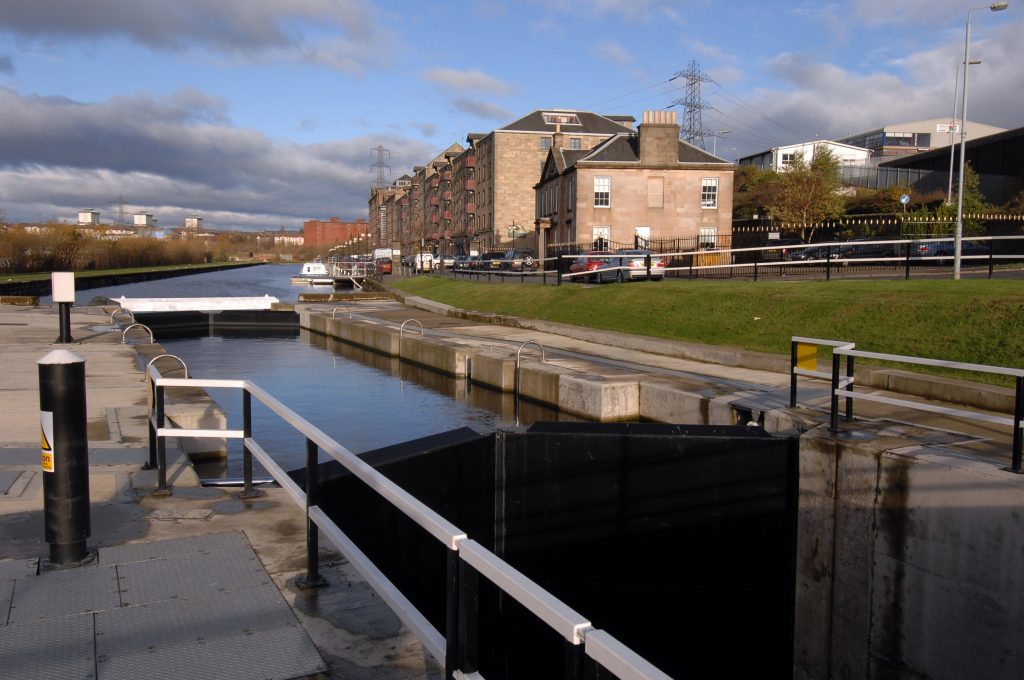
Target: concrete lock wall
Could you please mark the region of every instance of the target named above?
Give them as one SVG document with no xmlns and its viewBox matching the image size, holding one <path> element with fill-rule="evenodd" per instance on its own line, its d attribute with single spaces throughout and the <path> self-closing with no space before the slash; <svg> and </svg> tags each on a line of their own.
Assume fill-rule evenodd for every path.
<svg viewBox="0 0 1024 680">
<path fill-rule="evenodd" d="M 794 661 L 796 678 L 951 678 L 1024 678 L 1024 479 L 993 463 L 958 457 L 936 447 L 922 446 L 867 423 L 858 423 L 858 431 L 834 438 L 822 425 L 801 438 Z"/>
<path fill-rule="evenodd" d="M 451 376 L 460 377 L 466 377 L 470 358 L 474 356 L 479 350 L 452 342 L 407 333 L 401 338 L 400 356 L 403 360 L 429 368 Z"/>
</svg>

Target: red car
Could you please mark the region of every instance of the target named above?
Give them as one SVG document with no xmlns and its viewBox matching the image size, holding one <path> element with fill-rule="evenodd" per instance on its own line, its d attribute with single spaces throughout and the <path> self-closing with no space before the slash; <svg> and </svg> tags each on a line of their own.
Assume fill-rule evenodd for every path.
<svg viewBox="0 0 1024 680">
<path fill-rule="evenodd" d="M 381 258 L 375 261 L 376 271 L 381 274 L 392 274 L 393 270 L 393 264 L 391 258 Z"/>
<path fill-rule="evenodd" d="M 610 255 L 609 251 L 591 251 L 581 255 L 570 265 L 569 272 L 575 275 L 569 278 L 573 281 L 598 281 L 596 272 L 606 264 L 607 259 L 601 255 Z"/>
</svg>

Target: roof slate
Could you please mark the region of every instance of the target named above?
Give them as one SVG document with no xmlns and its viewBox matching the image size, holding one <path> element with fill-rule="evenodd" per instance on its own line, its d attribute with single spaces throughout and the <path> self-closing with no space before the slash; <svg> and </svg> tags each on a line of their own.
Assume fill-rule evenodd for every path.
<svg viewBox="0 0 1024 680">
<path fill-rule="evenodd" d="M 544 110 L 538 109 L 498 130 L 505 131 L 534 132 L 555 133 L 557 125 L 545 123 L 542 113 L 547 112 L 560 112 L 576 114 L 580 121 L 580 125 L 567 125 L 563 123 L 560 127 L 562 133 L 569 134 L 575 133 L 588 134 L 616 134 L 632 129 L 622 124 L 600 115 L 584 111 L 578 111 Z"/>
</svg>

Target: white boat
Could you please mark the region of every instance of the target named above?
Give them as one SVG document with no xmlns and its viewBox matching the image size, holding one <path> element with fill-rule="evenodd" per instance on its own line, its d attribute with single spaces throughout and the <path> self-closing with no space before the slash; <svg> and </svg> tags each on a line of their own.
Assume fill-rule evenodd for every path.
<svg viewBox="0 0 1024 680">
<path fill-rule="evenodd" d="M 314 285 L 334 285 L 334 279 L 329 273 L 326 266 L 319 257 L 313 261 L 304 263 L 300 274 L 295 275 L 291 279 L 291 283 L 295 284 Z"/>
</svg>

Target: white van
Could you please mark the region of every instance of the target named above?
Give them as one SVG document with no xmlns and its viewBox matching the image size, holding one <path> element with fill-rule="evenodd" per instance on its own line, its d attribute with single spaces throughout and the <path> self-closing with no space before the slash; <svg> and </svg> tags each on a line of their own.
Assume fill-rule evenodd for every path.
<svg viewBox="0 0 1024 680">
<path fill-rule="evenodd" d="M 414 259 L 413 266 L 414 271 L 430 271 L 435 268 L 434 256 L 431 252 L 425 251 L 417 254 Z"/>
</svg>

